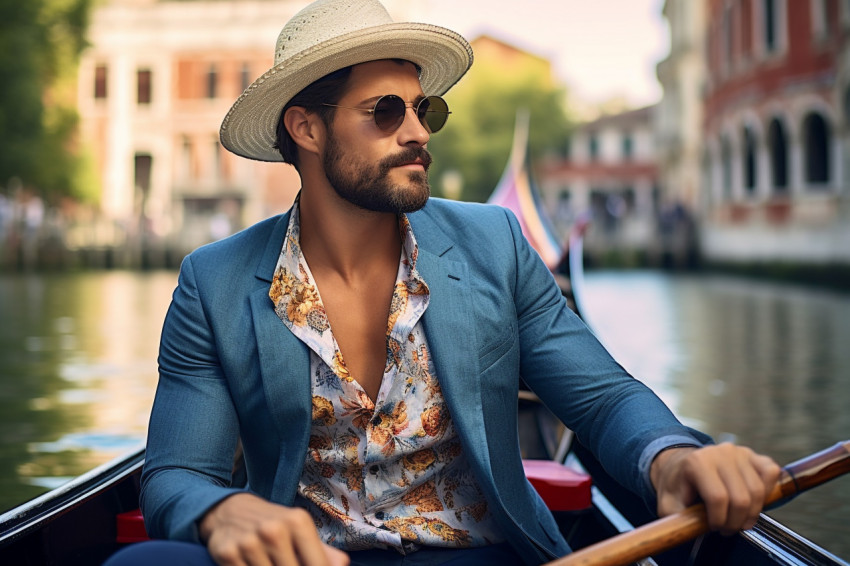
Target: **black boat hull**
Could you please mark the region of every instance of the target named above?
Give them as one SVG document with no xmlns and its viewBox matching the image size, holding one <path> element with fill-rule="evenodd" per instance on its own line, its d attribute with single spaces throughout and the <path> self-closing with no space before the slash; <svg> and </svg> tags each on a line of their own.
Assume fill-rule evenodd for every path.
<svg viewBox="0 0 850 566">
<path fill-rule="evenodd" d="M 118 515 L 137 509 L 140 477 L 145 451 L 139 450 L 76 479 L 68 484 L 0 516 L 0 564 L 14 566 L 87 566 L 100 564 L 119 548 Z M 656 557 L 645 563 L 669 566 L 686 564 L 697 566 L 849 566 L 850 565 L 764 515 L 754 529 L 729 538 L 711 534 Z M 586 450 L 575 442 L 567 457 L 570 465 L 582 467 L 593 476 L 593 503 L 587 510 L 554 513 L 565 536 L 575 549 L 607 538 L 651 519 L 650 513 L 638 499 L 610 480 Z"/>
</svg>

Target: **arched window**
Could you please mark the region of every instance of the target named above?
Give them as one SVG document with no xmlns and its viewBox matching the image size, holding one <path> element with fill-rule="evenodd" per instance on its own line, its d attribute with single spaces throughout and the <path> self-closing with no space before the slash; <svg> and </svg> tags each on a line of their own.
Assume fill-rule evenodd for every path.
<svg viewBox="0 0 850 566">
<path fill-rule="evenodd" d="M 751 128 L 745 126 L 742 133 L 743 142 L 742 146 L 743 152 L 743 185 L 747 194 L 751 195 L 755 192 L 757 181 L 756 146 L 755 137 Z"/>
<path fill-rule="evenodd" d="M 772 186 L 775 193 L 785 193 L 788 189 L 788 155 L 787 142 L 785 130 L 780 120 L 775 118 L 770 123 L 768 129 L 768 140 L 770 160 L 770 166 Z"/>
<path fill-rule="evenodd" d="M 727 137 L 724 136 L 721 140 L 721 157 L 722 179 L 722 194 L 724 200 L 730 200 L 732 195 L 732 155 L 730 143 Z"/>
<path fill-rule="evenodd" d="M 803 133 L 805 164 L 805 174 L 807 183 L 820 184 L 828 183 L 830 179 L 830 133 L 828 124 L 822 115 L 816 112 L 811 112 L 803 119 Z"/>
</svg>

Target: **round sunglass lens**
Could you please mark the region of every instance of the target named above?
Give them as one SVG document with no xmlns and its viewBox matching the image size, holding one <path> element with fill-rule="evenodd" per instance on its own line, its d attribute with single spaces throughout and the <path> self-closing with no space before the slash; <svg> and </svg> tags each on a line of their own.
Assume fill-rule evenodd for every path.
<svg viewBox="0 0 850 566">
<path fill-rule="evenodd" d="M 379 129 L 385 132 L 391 132 L 397 129 L 403 122 L 406 109 L 404 101 L 399 97 L 395 95 L 387 95 L 380 98 L 377 102 L 374 108 L 374 119 L 376 124 Z"/>
<path fill-rule="evenodd" d="M 438 131 L 445 125 L 449 113 L 447 104 L 444 99 L 438 96 L 429 96 L 420 102 L 417 113 L 420 119 L 432 134 Z"/>
</svg>

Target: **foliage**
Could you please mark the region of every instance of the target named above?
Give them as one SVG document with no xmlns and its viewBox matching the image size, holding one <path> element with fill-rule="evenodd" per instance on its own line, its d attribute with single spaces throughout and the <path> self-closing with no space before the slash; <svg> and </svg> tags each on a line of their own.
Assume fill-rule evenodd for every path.
<svg viewBox="0 0 850 566">
<path fill-rule="evenodd" d="M 529 152 L 533 163 L 548 154 L 565 152 L 570 125 L 564 108 L 566 97 L 563 87 L 553 86 L 547 72 L 538 65 L 530 65 L 507 72 L 503 66 L 495 62 L 477 61 L 469 73 L 446 97 L 452 113 L 446 128 L 434 136 L 429 143 L 429 149 L 435 158 L 430 173 L 435 195 L 447 195 L 443 181 L 447 172 L 458 172 L 462 179 L 461 200 L 484 202 L 493 191 L 503 172 L 509 156 L 517 112 L 522 108 L 530 112 Z"/>
<path fill-rule="evenodd" d="M 74 179 L 81 177 L 74 144 L 77 122 L 74 80 L 79 55 L 85 45 L 85 36 L 92 0 L 0 0 L 0 91 L 0 186 L 4 186 L 13 178 L 19 178 L 24 185 L 46 195 L 66 195 L 75 193 Z"/>
</svg>

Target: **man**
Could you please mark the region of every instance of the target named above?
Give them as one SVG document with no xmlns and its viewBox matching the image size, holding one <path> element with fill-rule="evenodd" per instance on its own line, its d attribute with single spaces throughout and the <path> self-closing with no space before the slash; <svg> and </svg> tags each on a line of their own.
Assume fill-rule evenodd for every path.
<svg viewBox="0 0 850 566">
<path fill-rule="evenodd" d="M 733 445 L 702 447 L 707 438 L 681 425 L 657 397 L 617 365 L 566 305 L 551 275 L 523 237 L 515 217 L 501 208 L 429 199 L 427 141 L 449 116 L 441 95 L 462 77 L 473 61 L 469 44 L 454 32 L 424 24 L 393 23 L 377 0 L 318 0 L 293 17 L 279 36 L 274 67 L 244 92 L 222 123 L 222 142 L 229 150 L 249 158 L 292 163 L 302 178 L 302 190 L 292 210 L 191 254 L 184 262 L 162 335 L 159 385 L 152 413 L 141 503 L 148 530 L 155 537 L 190 542 L 139 545 L 114 563 L 153 562 L 155 556 L 180 556 L 196 564 L 409 564 L 540 564 L 570 551 L 550 515 L 524 477 L 516 439 L 518 382 L 521 377 L 600 459 L 616 478 L 666 515 L 700 499 L 706 502 L 712 527 L 731 532 L 752 525 L 779 471 L 770 459 Z M 248 487 L 231 485 L 233 453 L 242 440 Z"/>
</svg>

